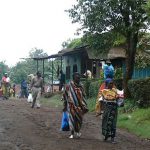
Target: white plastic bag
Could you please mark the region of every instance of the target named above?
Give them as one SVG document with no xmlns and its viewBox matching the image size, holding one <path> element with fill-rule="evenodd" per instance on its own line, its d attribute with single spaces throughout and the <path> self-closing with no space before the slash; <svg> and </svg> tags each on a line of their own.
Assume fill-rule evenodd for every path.
<svg viewBox="0 0 150 150">
<path fill-rule="evenodd" d="M 31 93 L 29 93 L 27 101 L 30 103 L 33 102 L 33 98 Z"/>
<path fill-rule="evenodd" d="M 124 105 L 124 90 L 118 90 L 117 88 L 117 93 L 119 97 L 117 101 L 117 105 L 120 107 L 123 107 Z"/>
<path fill-rule="evenodd" d="M 101 96 L 99 99 L 99 101 L 103 101 L 103 97 Z"/>
</svg>

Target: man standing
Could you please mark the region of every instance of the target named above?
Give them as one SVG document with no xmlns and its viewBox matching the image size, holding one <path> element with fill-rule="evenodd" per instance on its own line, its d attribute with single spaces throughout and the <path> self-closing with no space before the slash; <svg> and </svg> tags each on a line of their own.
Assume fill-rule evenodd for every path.
<svg viewBox="0 0 150 150">
<path fill-rule="evenodd" d="M 28 88 L 26 80 L 23 79 L 21 83 L 21 98 L 25 98 L 23 97 L 28 98 Z"/>
<path fill-rule="evenodd" d="M 36 74 L 36 76 L 31 80 L 31 84 L 30 87 L 32 91 L 33 100 L 31 108 L 32 107 L 33 109 L 36 102 L 37 108 L 40 108 L 40 101 L 39 100 L 41 96 L 41 94 L 43 91 L 43 78 L 41 76 L 41 72 L 38 71 Z"/>
</svg>

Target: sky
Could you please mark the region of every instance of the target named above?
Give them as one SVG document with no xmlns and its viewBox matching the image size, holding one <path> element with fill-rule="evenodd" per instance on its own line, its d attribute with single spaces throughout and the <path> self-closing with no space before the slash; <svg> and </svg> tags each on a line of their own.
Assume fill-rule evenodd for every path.
<svg viewBox="0 0 150 150">
<path fill-rule="evenodd" d="M 76 29 L 80 26 L 77 24 L 72 24 L 68 14 L 64 10 L 71 8 L 76 1 L 77 0 L 0 0 L 0 61 L 5 61 L 8 66 L 14 66 L 17 62 L 22 60 L 19 58 L 25 58 L 29 56 L 29 51 L 33 48 L 43 49 L 48 55 L 55 54 L 62 49 L 62 43 L 68 39 L 79 38 L 75 35 Z"/>
</svg>

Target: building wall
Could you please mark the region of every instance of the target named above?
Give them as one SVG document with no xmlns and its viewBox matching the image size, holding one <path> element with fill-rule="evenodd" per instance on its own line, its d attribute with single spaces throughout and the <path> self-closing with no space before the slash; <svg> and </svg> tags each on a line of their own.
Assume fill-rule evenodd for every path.
<svg viewBox="0 0 150 150">
<path fill-rule="evenodd" d="M 68 82 L 71 78 L 72 80 L 73 68 L 76 68 L 74 67 L 76 64 L 77 70 L 76 71 L 80 73 L 81 73 L 81 58 L 80 54 L 74 54 L 72 55 L 64 56 L 63 59 L 63 64 L 64 62 L 63 69 L 63 70 L 66 75 L 66 82 Z M 70 71 L 69 72 L 67 71 L 67 67 L 71 68 L 70 69 Z M 70 72 L 70 73 L 69 77 L 68 74 Z"/>
</svg>

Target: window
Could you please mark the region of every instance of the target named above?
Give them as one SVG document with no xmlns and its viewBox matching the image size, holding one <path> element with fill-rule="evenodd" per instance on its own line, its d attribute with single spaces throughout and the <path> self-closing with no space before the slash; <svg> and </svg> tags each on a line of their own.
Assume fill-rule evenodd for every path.
<svg viewBox="0 0 150 150">
<path fill-rule="evenodd" d="M 70 79 L 70 66 L 67 66 L 66 69 L 66 79 Z"/>
<path fill-rule="evenodd" d="M 73 65 L 73 73 L 76 72 L 77 72 L 77 65 L 75 65 L 77 64 Z"/>
<path fill-rule="evenodd" d="M 93 61 L 93 75 L 96 75 L 96 61 Z"/>
</svg>

